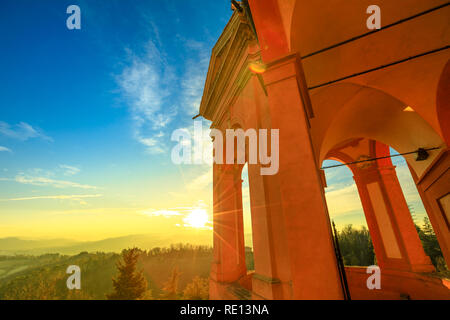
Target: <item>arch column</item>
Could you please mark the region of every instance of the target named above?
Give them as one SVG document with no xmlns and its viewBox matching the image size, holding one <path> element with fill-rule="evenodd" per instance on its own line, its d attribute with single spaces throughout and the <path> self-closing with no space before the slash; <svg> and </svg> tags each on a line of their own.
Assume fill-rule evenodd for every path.
<svg viewBox="0 0 450 320">
<path fill-rule="evenodd" d="M 280 200 L 277 180 L 276 176 L 261 176 L 260 171 L 261 165 L 248 165 L 250 196 L 251 215 L 253 236 L 253 245 L 255 272 L 252 276 L 252 287 L 253 299 L 271 299 L 280 300 L 292 298 L 291 267 L 290 269 L 289 255 L 285 252 L 288 247 L 286 235 L 286 230 L 284 218 L 279 206 Z"/>
<path fill-rule="evenodd" d="M 211 269 L 210 282 L 210 295 L 211 299 L 222 298 L 227 295 L 223 293 L 220 283 L 231 283 L 236 281 L 246 274 L 245 251 L 243 221 L 242 194 L 242 186 L 241 171 L 234 166 L 219 165 L 215 164 L 213 168 L 213 222 L 214 234 L 213 238 L 214 248 L 214 258 Z"/>
<path fill-rule="evenodd" d="M 416 230 L 393 165 L 373 165 L 368 168 L 354 170 L 354 179 L 357 186 L 368 225 L 377 259 L 378 264 L 381 268 L 419 272 L 433 272 L 434 268 L 429 257 L 425 253 L 422 245 Z"/>
<path fill-rule="evenodd" d="M 274 221 L 284 220 L 284 235 L 286 246 L 281 248 L 271 241 L 275 249 L 276 259 L 283 259 L 282 256 L 288 256 L 289 265 L 284 267 L 289 269 L 291 280 L 291 299 L 342 299 L 343 295 L 332 238 L 330 224 L 322 184 L 313 150 L 309 128 L 309 116 L 308 93 L 300 89 L 304 86 L 303 75 L 299 58 L 297 54 L 292 54 L 268 63 L 268 67 L 263 76 L 267 91 L 271 124 L 272 129 L 279 129 L 279 170 L 276 175 L 264 178 L 268 184 L 268 189 L 276 191 L 279 195 L 278 200 L 272 196 L 266 204 L 270 209 L 267 216 Z M 268 225 L 268 232 L 274 235 L 281 231 L 277 228 L 280 224 Z"/>
<path fill-rule="evenodd" d="M 450 169 L 450 150 L 446 147 L 419 179 L 414 171 L 410 166 L 411 173 L 415 181 L 420 195 L 438 241 L 445 260 L 447 265 L 450 266 Z"/>
</svg>

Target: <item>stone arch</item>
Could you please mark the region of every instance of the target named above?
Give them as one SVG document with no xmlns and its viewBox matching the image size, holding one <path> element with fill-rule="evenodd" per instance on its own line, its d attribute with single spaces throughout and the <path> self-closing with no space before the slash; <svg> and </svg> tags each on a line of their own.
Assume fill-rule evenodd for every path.
<svg viewBox="0 0 450 320">
<path fill-rule="evenodd" d="M 371 5 L 378 5 L 382 10 L 382 27 L 438 6 L 446 1 L 439 0 L 431 0 L 427 1 L 417 0 L 408 0 L 408 6 L 400 5 L 395 1 L 371 0 L 335 0 L 331 2 L 330 0 L 295 0 L 297 1 L 278 0 L 281 9 L 288 12 L 291 15 L 284 18 L 286 26 L 290 23 L 290 27 L 286 34 L 289 35 L 289 44 L 292 52 L 299 52 L 303 55 L 307 55 L 336 44 L 370 32 L 366 26 L 366 19 L 370 16 L 366 13 L 366 9 Z"/>
<path fill-rule="evenodd" d="M 354 161 L 352 157 L 345 153 L 337 150 L 333 150 L 333 151 L 329 153 L 324 161 L 328 160 L 332 160 L 338 162 L 346 168 L 346 172 L 345 175 L 355 176 L 357 172 L 357 167 L 352 164 L 348 164 Z M 357 199 L 358 206 L 360 210 L 360 217 L 363 217 L 368 229 L 370 235 L 370 239 L 373 245 L 374 240 L 372 238 L 374 233 L 369 222 L 370 222 L 363 205 L 362 200 L 363 200 L 358 192 L 357 185 L 355 185 L 356 190 L 356 194 L 352 194 L 351 197 L 353 199 Z M 330 220 L 337 222 L 338 217 L 331 217 L 335 214 L 332 209 L 333 207 L 333 203 L 330 198 L 326 195 L 325 199 L 328 208 Z M 374 251 L 375 261 L 379 261 L 379 258 L 376 256 L 381 253 Z M 330 187 L 329 180 L 325 186 Z M 342 199 L 342 195 L 340 195 L 338 199 Z M 356 209 L 353 207 L 352 211 Z M 334 168 L 330 169 L 334 171 Z M 325 177 L 325 171 L 324 174 Z M 355 182 L 352 183 L 355 184 Z M 324 194 L 327 195 L 327 193 Z"/>
<path fill-rule="evenodd" d="M 390 156 L 389 146 L 374 140 L 362 139 L 357 139 L 336 144 L 327 154 L 325 158 L 339 161 L 346 164 L 351 171 L 358 190 L 359 198 L 361 202 L 368 227 L 370 232 L 378 263 L 381 268 L 396 270 L 429 272 L 434 270 L 430 260 L 426 255 L 416 230 L 405 198 L 394 167 L 390 158 L 355 164 L 359 156 L 363 155 L 369 159 Z"/>
<path fill-rule="evenodd" d="M 343 83 L 330 86 L 323 89 L 312 98 L 321 103 L 315 106 L 319 113 L 324 116 L 319 116 L 323 125 L 318 125 L 315 131 L 315 141 L 321 162 L 332 148 L 343 141 L 356 138 L 364 138 L 376 140 L 392 147 L 400 153 L 410 152 L 422 148 L 443 147 L 444 143 L 438 133 L 421 117 L 415 112 L 411 112 L 406 104 L 392 96 L 380 90 L 354 84 Z M 417 174 L 420 177 L 438 154 L 440 150 L 430 151 L 430 157 L 425 161 L 418 162 L 414 161 L 414 154 L 405 157 Z M 338 97 L 341 87 L 345 92 Z"/>
</svg>

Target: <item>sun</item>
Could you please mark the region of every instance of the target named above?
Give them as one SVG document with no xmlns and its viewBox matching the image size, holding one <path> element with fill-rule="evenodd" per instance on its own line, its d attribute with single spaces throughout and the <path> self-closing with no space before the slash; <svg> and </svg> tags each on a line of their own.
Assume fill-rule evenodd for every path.
<svg viewBox="0 0 450 320">
<path fill-rule="evenodd" d="M 205 228 L 207 223 L 208 223 L 208 215 L 205 209 L 196 208 L 191 211 L 184 219 L 185 225 L 189 227 L 198 228 Z"/>
</svg>

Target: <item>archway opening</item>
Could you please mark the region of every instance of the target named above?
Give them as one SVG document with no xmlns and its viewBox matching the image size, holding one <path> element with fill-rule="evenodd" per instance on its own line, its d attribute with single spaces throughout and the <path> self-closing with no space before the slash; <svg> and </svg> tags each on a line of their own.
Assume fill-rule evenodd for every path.
<svg viewBox="0 0 450 320">
<path fill-rule="evenodd" d="M 325 189 L 325 193 L 330 219 L 335 223 L 338 234 L 339 245 L 343 260 L 345 266 L 368 266 L 376 264 L 376 258 L 370 233 L 358 193 L 357 187 L 353 179 L 353 175 L 350 169 L 346 166 L 341 166 L 325 171 L 327 186 Z M 342 164 L 342 162 L 334 160 L 324 160 L 323 167 Z"/>
<path fill-rule="evenodd" d="M 377 258 L 373 260 L 382 268 L 397 270 L 420 272 L 447 271 L 435 234 L 426 216 L 426 212 L 412 175 L 415 171 L 412 161 L 416 162 L 421 160 L 418 155 L 409 154 L 407 160 L 388 145 L 372 140 L 364 138 L 357 138 L 344 141 L 334 146 L 326 155 L 326 159 L 338 160 L 343 164 L 331 165 L 324 161 L 324 166 L 327 185 L 332 187 L 327 196 L 328 206 L 333 217 L 334 207 L 347 209 L 347 216 L 352 208 L 358 208 L 351 204 L 359 197 L 370 234 L 372 238 L 372 245 Z M 350 264 L 348 256 L 344 262 L 348 265 L 355 265 L 360 262 L 355 256 Z M 351 170 L 355 184 L 351 197 L 352 180 L 348 170 Z M 353 243 L 350 252 L 357 250 L 357 244 Z M 341 229 L 341 237 L 348 235 Z M 352 230 L 348 227 L 347 234 L 353 234 Z M 344 243 L 345 255 L 349 251 Z M 339 195 L 335 200 L 332 195 Z M 340 183 L 333 187 L 336 181 Z M 348 243 L 343 238 L 341 242 Z"/>
<path fill-rule="evenodd" d="M 244 232 L 245 255 L 247 271 L 252 271 L 256 268 L 254 266 L 253 245 L 253 236 L 251 215 L 250 196 L 249 185 L 248 166 L 246 162 L 242 170 L 242 202 L 243 210 Z"/>
<path fill-rule="evenodd" d="M 424 250 L 427 256 L 429 256 L 437 272 L 445 276 L 449 277 L 450 273 L 444 259 L 443 254 L 434 229 L 430 221 L 429 216 L 423 203 L 412 175 L 411 170 L 406 159 L 402 156 L 395 149 L 391 148 L 390 149 L 391 160 L 394 167 L 410 213 Z"/>
</svg>

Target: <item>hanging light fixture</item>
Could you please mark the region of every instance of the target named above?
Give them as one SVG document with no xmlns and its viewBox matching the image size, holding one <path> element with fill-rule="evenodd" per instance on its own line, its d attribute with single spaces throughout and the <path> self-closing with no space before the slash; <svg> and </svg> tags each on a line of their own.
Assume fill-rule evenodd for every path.
<svg viewBox="0 0 450 320">
<path fill-rule="evenodd" d="M 426 149 L 422 148 L 419 148 L 417 151 L 417 156 L 416 161 L 423 161 L 427 159 L 428 159 L 429 155 L 429 154 Z"/>
<path fill-rule="evenodd" d="M 339 167 L 347 165 L 356 164 L 372 161 L 389 158 L 401 156 L 411 154 L 417 153 L 417 156 L 416 161 L 423 161 L 428 159 L 429 157 L 429 153 L 428 151 L 440 149 L 440 147 L 435 147 L 433 148 L 429 148 L 427 149 L 423 148 L 419 148 L 419 149 L 415 151 L 398 154 L 380 157 L 351 162 L 342 164 L 323 167 L 320 169 L 327 169 Z"/>
</svg>

